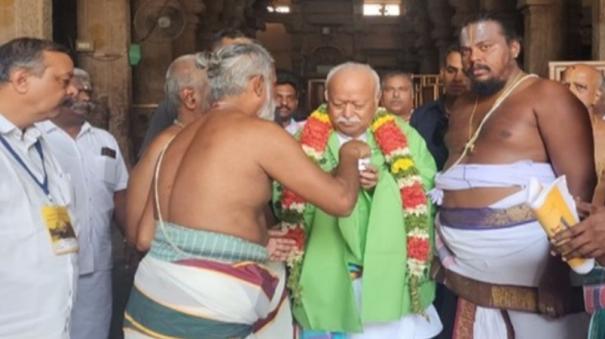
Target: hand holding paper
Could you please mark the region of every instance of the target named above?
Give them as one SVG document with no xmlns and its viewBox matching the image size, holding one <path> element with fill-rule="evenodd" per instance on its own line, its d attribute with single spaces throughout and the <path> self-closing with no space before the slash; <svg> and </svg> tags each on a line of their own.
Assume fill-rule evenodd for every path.
<svg viewBox="0 0 605 339">
<path fill-rule="evenodd" d="M 567 187 L 565 176 L 561 176 L 548 186 L 544 187 L 535 179 L 530 180 L 528 203 L 534 212 L 538 220 L 551 240 L 561 233 L 567 230 L 573 232 L 573 226 L 578 223 L 579 219 L 576 210 L 576 205 Z M 587 274 L 594 266 L 594 258 L 590 258 L 572 257 L 567 261 L 573 270 L 580 274 Z"/>
</svg>

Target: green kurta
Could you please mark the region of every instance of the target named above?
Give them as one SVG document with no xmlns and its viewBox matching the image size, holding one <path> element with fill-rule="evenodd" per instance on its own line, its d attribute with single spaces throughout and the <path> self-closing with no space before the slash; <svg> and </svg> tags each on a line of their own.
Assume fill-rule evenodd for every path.
<svg viewBox="0 0 605 339">
<path fill-rule="evenodd" d="M 349 333 L 362 331 L 363 323 L 372 322 L 388 322 L 397 320 L 411 311 L 406 264 L 406 237 L 402 206 L 399 189 L 385 162 L 385 158 L 378 147 L 370 130 L 367 131 L 367 142 L 371 149 L 371 163 L 379 169 L 379 180 L 373 192 L 361 191 L 352 214 L 348 217 L 334 217 L 313 206 L 308 206 L 305 211 L 307 230 L 307 240 L 300 282 L 302 297 L 300 305 L 293 305 L 293 312 L 297 321 L 304 329 Z M 427 191 L 431 189 L 436 170 L 434 162 L 421 136 L 403 120 L 398 119 L 397 123 L 407 138 L 410 151 Z M 352 282 L 348 268 L 349 263 L 363 265 L 362 292 L 362 310 L 358 310 L 353 292 Z M 325 163 L 319 165 L 328 172 L 337 166 L 340 144 L 336 134 L 332 133 L 329 140 Z M 433 302 L 435 286 L 433 281 L 421 281 L 419 293 L 423 309 Z M 434 238 L 432 218 L 433 213 L 429 213 L 431 244 Z M 279 193 L 275 197 L 279 202 Z"/>
</svg>

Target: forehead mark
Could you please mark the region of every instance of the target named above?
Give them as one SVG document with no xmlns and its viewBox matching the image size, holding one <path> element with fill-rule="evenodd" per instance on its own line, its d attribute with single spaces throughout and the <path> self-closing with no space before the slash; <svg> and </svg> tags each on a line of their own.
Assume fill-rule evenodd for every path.
<svg viewBox="0 0 605 339">
<path fill-rule="evenodd" d="M 462 31 L 462 42 L 463 46 L 471 46 L 489 39 L 490 37 L 490 26 L 495 25 L 497 26 L 497 23 L 489 21 L 474 23 L 465 27 Z"/>
</svg>

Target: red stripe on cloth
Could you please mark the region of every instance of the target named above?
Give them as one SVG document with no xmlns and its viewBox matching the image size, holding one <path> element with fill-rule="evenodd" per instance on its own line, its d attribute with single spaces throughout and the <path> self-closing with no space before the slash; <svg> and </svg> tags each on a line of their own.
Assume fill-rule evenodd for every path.
<svg viewBox="0 0 605 339">
<path fill-rule="evenodd" d="M 278 284 L 278 279 L 262 267 L 254 263 L 226 264 L 209 260 L 197 259 L 185 259 L 174 262 L 177 264 L 220 272 L 255 285 L 261 288 L 270 301 L 272 299 Z"/>
<path fill-rule="evenodd" d="M 601 309 L 605 309 L 605 289 L 603 285 L 599 285 L 599 286 L 594 288 L 594 293 L 598 294 L 598 299 L 596 298 L 594 299 L 600 300 L 599 301 L 599 305 L 596 306 L 596 308 Z"/>
<path fill-rule="evenodd" d="M 473 339 L 474 335 L 474 325 L 476 310 L 476 305 L 462 298 L 458 298 L 457 308 L 456 313 L 454 324 L 452 339 Z"/>
<path fill-rule="evenodd" d="M 584 286 L 583 288 L 584 302 L 586 312 L 590 314 L 594 312 L 595 308 L 595 306 L 593 300 L 593 288 L 590 286 Z"/>
<path fill-rule="evenodd" d="M 284 288 L 280 301 L 276 308 L 271 312 L 264 318 L 259 320 L 255 323 L 252 326 L 254 334 L 255 333 L 261 330 L 262 328 L 273 320 L 274 320 L 282 306 L 284 302 L 288 296 L 287 290 Z"/>
</svg>

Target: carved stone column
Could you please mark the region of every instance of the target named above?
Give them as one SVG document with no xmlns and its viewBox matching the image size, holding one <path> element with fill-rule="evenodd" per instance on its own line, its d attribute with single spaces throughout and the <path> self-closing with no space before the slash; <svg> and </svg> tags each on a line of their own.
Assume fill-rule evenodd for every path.
<svg viewBox="0 0 605 339">
<path fill-rule="evenodd" d="M 605 0 L 593 0 L 592 3 L 592 58 L 595 60 L 601 60 L 605 59 Z"/>
<path fill-rule="evenodd" d="M 52 0 L 0 0 L 0 41 L 5 42 L 14 38 L 22 36 L 38 37 L 39 38 L 52 39 Z"/>
<path fill-rule="evenodd" d="M 431 35 L 434 40 L 434 44 L 438 50 L 438 66 L 445 57 L 445 55 L 448 47 L 454 42 L 453 27 L 449 20 L 453 15 L 453 8 L 441 0 L 427 0 L 428 11 L 428 15 L 432 23 L 433 29 Z"/>
<path fill-rule="evenodd" d="M 438 53 L 432 44 L 430 33 L 432 29 L 426 6 L 428 4 L 423 0 L 417 0 L 415 1 L 409 1 L 409 10 L 408 14 L 412 21 L 413 30 L 417 37 L 414 43 L 414 47 L 417 51 L 416 55 L 418 59 L 419 65 L 418 73 L 426 73 L 424 74 L 436 73 L 438 68 Z"/>
<path fill-rule="evenodd" d="M 449 0 L 449 4 L 454 8 L 454 14 L 452 17 L 451 22 L 455 30 L 454 35 L 457 36 L 461 27 L 464 23 L 467 18 L 474 14 L 478 12 L 480 7 L 479 4 L 479 0 Z"/>
<path fill-rule="evenodd" d="M 131 69 L 128 62 L 128 47 L 130 43 L 130 1 L 108 0 L 103 1 L 91 0 L 79 0 L 77 4 L 78 8 L 78 39 L 90 41 L 94 44 L 95 53 L 80 53 L 78 57 L 79 65 L 90 73 L 97 98 L 106 104 L 109 112 L 108 123 L 109 130 L 116 138 L 121 148 L 127 163 L 132 163 L 132 146 L 130 142 L 130 123 L 129 114 L 131 98 Z"/>
<path fill-rule="evenodd" d="M 542 76 L 548 76 L 548 62 L 552 60 L 558 60 L 562 57 L 563 47 L 563 34 L 561 24 L 563 17 L 562 12 L 563 8 L 562 0 L 518 0 L 518 8 L 523 11 L 525 32 L 523 47 L 525 52 L 524 65 L 525 70 L 529 72 L 536 73 Z"/>
</svg>

